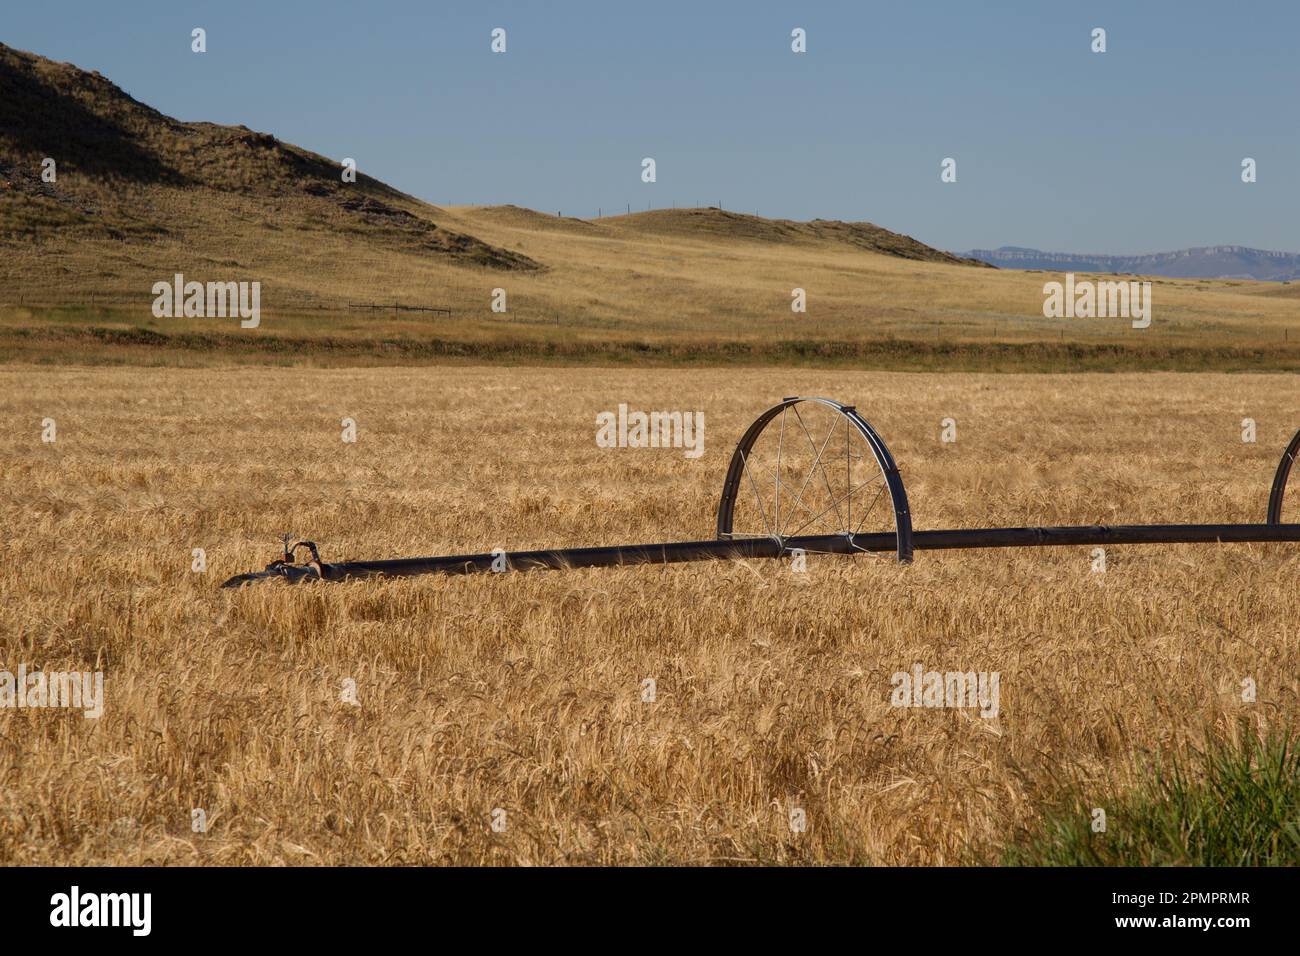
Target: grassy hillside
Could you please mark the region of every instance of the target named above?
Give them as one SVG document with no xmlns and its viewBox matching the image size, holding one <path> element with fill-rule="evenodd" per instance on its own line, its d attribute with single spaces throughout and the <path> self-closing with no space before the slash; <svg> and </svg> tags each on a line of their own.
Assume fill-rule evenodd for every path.
<svg viewBox="0 0 1300 956">
<path fill-rule="evenodd" d="M 909 368 L 1300 368 L 1300 286 L 1236 281 L 1153 279 L 1154 322 L 1136 331 L 1124 319 L 1048 320 L 1042 314 L 1044 273 L 994 270 L 866 222 L 772 220 L 719 209 L 663 209 L 587 221 L 508 206 L 439 208 L 364 176 L 344 184 L 339 163 L 248 129 L 174 120 L 131 98 L 103 77 L 0 45 L 0 361 L 207 364 L 217 362 L 361 363 L 483 361 L 816 364 Z M 253 331 L 221 319 L 154 319 L 152 285 L 179 272 L 198 281 L 260 281 L 263 324 Z M 57 182 L 40 179 L 45 156 L 57 161 Z M 790 310 L 794 289 L 806 290 L 807 312 Z M 495 288 L 506 290 L 506 312 L 491 311 Z M 395 311 L 397 305 L 445 309 L 448 313 Z"/>
<path fill-rule="evenodd" d="M 0 235 L 10 246 L 4 286 L 12 294 L 73 301 L 90 293 L 134 290 L 139 271 L 150 274 L 184 268 L 259 273 L 291 264 L 300 275 L 311 259 L 293 261 L 296 251 L 327 237 L 337 240 L 336 253 L 350 245 L 402 251 L 432 259 L 473 263 L 502 270 L 537 268 L 535 263 L 438 224 L 439 210 L 360 173 L 355 183 L 343 183 L 341 164 L 244 127 L 180 122 L 136 101 L 103 76 L 0 45 Z M 55 159 L 57 179 L 52 183 L 41 180 L 42 160 Z M 58 282 L 57 290 L 39 285 Z"/>
</svg>

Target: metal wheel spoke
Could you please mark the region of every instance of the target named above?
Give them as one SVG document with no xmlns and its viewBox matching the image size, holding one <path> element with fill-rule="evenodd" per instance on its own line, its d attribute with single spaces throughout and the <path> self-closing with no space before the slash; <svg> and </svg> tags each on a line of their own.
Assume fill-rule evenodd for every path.
<svg viewBox="0 0 1300 956">
<path fill-rule="evenodd" d="M 754 491 L 756 500 L 760 502 L 760 512 L 762 496 L 755 486 L 752 475 L 757 474 L 761 477 L 769 477 L 775 482 L 779 482 L 779 477 L 770 466 L 764 465 L 752 455 L 746 455 L 742 454 L 742 460 L 747 470 L 751 473 L 750 478 L 751 487 Z M 761 532 L 739 532 L 733 531 L 733 534 L 747 534 L 751 536 L 780 537 L 780 530 L 767 527 L 765 521 L 765 530 Z M 795 500 L 787 517 L 793 516 L 793 506 L 798 506 L 805 516 L 815 514 L 807 503 L 800 500 Z"/>
<path fill-rule="evenodd" d="M 780 477 L 782 458 L 784 428 L 787 409 L 782 409 L 781 420 L 779 429 L 776 472 L 775 476 L 776 482 L 774 522 L 779 531 L 781 527 L 780 512 Z"/>
<path fill-rule="evenodd" d="M 829 472 L 825 465 L 821 463 L 819 453 L 818 460 L 813 466 L 819 469 L 829 497 L 832 501 L 831 507 L 835 508 L 837 522 L 842 523 L 837 501 L 831 484 Z M 827 437 L 821 450 L 824 451 L 835 431 L 837 423 L 833 419 Z M 842 529 L 847 531 L 846 523 Z"/>
<path fill-rule="evenodd" d="M 852 479 L 851 446 L 849 429 L 850 425 L 848 418 L 845 418 L 846 482 L 846 487 L 852 488 Z M 846 504 L 847 519 L 845 525 L 845 531 L 851 531 L 852 527 L 852 492 Z"/>
<path fill-rule="evenodd" d="M 882 482 L 881 486 L 871 504 L 864 513 L 857 528 L 853 530 L 854 535 L 860 532 L 863 524 L 882 496 L 887 486 Z"/>
<path fill-rule="evenodd" d="M 766 512 L 763 507 L 762 498 L 758 491 L 748 464 L 748 456 L 742 453 L 742 459 L 746 476 L 749 478 L 751 488 L 754 492 L 756 501 L 765 527 L 769 536 L 773 534 L 771 527 L 767 521 Z"/>
<path fill-rule="evenodd" d="M 773 479 L 775 482 L 779 482 L 779 478 L 776 472 L 771 468 L 755 461 L 751 457 L 750 464 L 756 471 L 761 469 L 762 474 Z M 790 503 L 792 508 L 797 505 L 805 514 L 813 514 L 812 510 L 806 502 L 798 499 Z M 789 513 L 786 517 L 790 517 Z"/>
<path fill-rule="evenodd" d="M 861 484 L 834 502 L 803 525 L 790 534 L 791 537 L 796 536 L 803 530 L 811 525 L 819 518 L 826 514 L 834 508 L 838 511 L 837 506 L 839 502 L 847 500 L 858 491 L 877 481 L 881 480 L 882 476 L 878 475 Z M 846 533 L 848 529 L 844 528 L 842 531 Z"/>
<path fill-rule="evenodd" d="M 812 478 L 813 474 L 817 472 L 821 466 L 821 459 L 827 445 L 834 432 L 836 422 L 832 421 L 832 426 L 820 448 L 817 447 L 797 408 L 794 408 L 795 414 L 801 425 L 812 449 L 816 450 L 816 455 L 802 486 L 798 497 L 801 504 L 803 494 Z M 826 480 L 828 493 L 833 497 L 825 472 L 823 471 L 823 479 Z"/>
</svg>

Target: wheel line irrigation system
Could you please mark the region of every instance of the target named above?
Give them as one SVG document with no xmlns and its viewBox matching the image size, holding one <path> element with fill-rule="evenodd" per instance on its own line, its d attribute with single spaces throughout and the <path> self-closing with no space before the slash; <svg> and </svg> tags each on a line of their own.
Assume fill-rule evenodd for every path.
<svg viewBox="0 0 1300 956">
<path fill-rule="evenodd" d="M 284 538 L 282 555 L 261 571 L 235 575 L 221 585 L 229 589 L 260 580 L 337 581 L 361 578 L 659 564 L 739 558 L 778 558 L 798 552 L 836 554 L 895 552 L 899 563 L 911 563 L 915 551 L 1018 547 L 1196 543 L 1300 542 L 1300 524 L 1282 522 L 1282 506 L 1288 480 L 1300 447 L 1300 430 L 1288 444 L 1275 473 L 1264 523 L 1114 525 L 913 530 L 905 487 L 889 448 L 856 408 L 825 398 L 790 396 L 767 410 L 749 427 L 732 456 L 719 503 L 716 538 L 709 540 L 323 563 L 315 543 Z M 802 431 L 814 456 L 809 467 L 799 472 L 785 450 L 787 423 L 793 437 Z M 830 476 L 839 476 L 838 455 L 824 456 L 843 421 L 845 494 L 835 493 Z M 819 446 L 799 406 L 829 415 L 833 425 Z M 862 527 L 886 494 L 889 530 L 863 531 Z M 807 491 L 818 486 L 822 478 L 831 504 L 814 514 L 804 501 Z M 761 441 L 776 442 L 775 470 L 759 468 L 755 450 Z M 875 487 L 873 502 L 853 521 L 854 496 L 868 493 Z M 812 516 L 787 535 L 791 511 L 800 505 Z M 759 520 L 750 531 L 736 531 L 738 509 Z M 769 502 L 758 486 L 766 476 L 774 479 L 775 497 Z M 819 521 L 832 523 L 833 533 L 799 534 Z M 857 485 L 853 468 L 869 468 L 873 477 Z M 786 492 L 787 514 L 781 520 L 782 488 L 798 488 L 797 497 Z"/>
</svg>

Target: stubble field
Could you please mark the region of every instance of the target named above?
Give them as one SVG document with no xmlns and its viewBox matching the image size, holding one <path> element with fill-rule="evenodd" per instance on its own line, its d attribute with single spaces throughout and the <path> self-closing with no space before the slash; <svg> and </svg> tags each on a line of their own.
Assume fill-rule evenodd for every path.
<svg viewBox="0 0 1300 956">
<path fill-rule="evenodd" d="M 0 710 L 0 863 L 958 863 L 995 856 L 1066 792 L 1085 792 L 1103 807 L 1158 754 L 1186 752 L 1211 731 L 1295 726 L 1300 710 L 1300 549 L 1290 546 L 1113 547 L 1098 574 L 1088 549 L 922 554 L 906 569 L 883 557 L 812 557 L 804 574 L 777 560 L 219 590 L 227 575 L 264 566 L 286 530 L 318 541 L 327 560 L 709 537 L 727 459 L 747 423 L 785 394 L 823 394 L 855 404 L 891 446 L 907 483 L 916 527 L 1164 521 L 1261 521 L 1275 461 L 1300 418 L 1292 376 L 1199 374 L 1053 375 L 905 374 L 763 369 L 676 370 L 475 368 L 269 369 L 41 368 L 0 368 L 0 510 L 6 531 L 0 574 L 0 670 L 104 671 L 106 701 L 99 720 L 57 710 Z M 705 412 L 705 454 L 693 461 L 675 449 L 599 449 L 594 416 L 621 404 Z M 891 675 L 919 663 L 928 669 L 1000 672 L 1000 714 L 890 707 Z M 956 420 L 957 442 L 940 443 L 940 420 Z M 356 420 L 357 443 L 341 442 L 342 418 Z M 1258 422 L 1258 443 L 1241 442 L 1245 417 Z M 193 548 L 206 551 L 207 573 L 192 572 Z M 1245 677 L 1259 688 L 1254 704 L 1240 699 Z M 57 441 L 41 442 L 45 418 L 55 420 Z M 207 832 L 193 831 L 193 810 L 203 809 Z M 343 701 L 345 682 L 355 681 L 357 704 Z"/>
</svg>

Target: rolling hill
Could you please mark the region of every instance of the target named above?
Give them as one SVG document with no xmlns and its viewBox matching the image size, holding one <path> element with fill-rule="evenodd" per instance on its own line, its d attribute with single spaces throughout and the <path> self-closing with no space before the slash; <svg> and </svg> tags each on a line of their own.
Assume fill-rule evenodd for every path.
<svg viewBox="0 0 1300 956">
<path fill-rule="evenodd" d="M 52 244 L 72 252 L 79 241 L 109 240 L 157 253 L 136 258 L 158 273 L 213 259 L 252 268 L 287 234 L 299 245 L 308 245 L 314 232 L 348 235 L 397 250 L 506 270 L 538 268 L 535 262 L 438 224 L 441 211 L 359 172 L 354 183 L 343 183 L 340 163 L 247 128 L 175 120 L 130 97 L 103 76 L 0 45 L 0 237 L 10 243 Z M 42 161 L 55 160 L 55 183 L 42 181 Z"/>
<path fill-rule="evenodd" d="M 340 163 L 245 127 L 175 120 L 134 99 L 103 76 L 0 44 L 0 239 L 11 251 L 4 288 L 28 302 L 78 302 L 83 295 L 110 302 L 125 276 L 141 296 L 155 279 L 174 273 L 236 269 L 288 288 L 280 301 L 313 301 L 323 261 L 333 260 L 333 273 L 360 265 L 363 277 L 380 253 L 413 257 L 421 268 L 444 265 L 481 267 L 505 273 L 539 271 L 544 265 L 528 255 L 477 238 L 462 219 L 359 172 L 354 183 L 343 183 Z M 775 221 L 710 209 L 659 211 L 591 222 L 553 217 L 509 206 L 484 214 L 498 223 L 564 229 L 615 240 L 636 235 L 694 236 L 703 240 L 828 243 L 921 261 L 960 263 L 960 259 L 869 223 Z M 48 157 L 57 162 L 55 182 L 42 181 L 42 163 Z M 357 292 L 384 300 L 386 293 L 368 288 Z M 40 256 L 24 257 L 22 252 L 39 247 Z M 55 286 L 68 294 L 50 295 Z"/>
<path fill-rule="evenodd" d="M 987 263 L 968 257 L 959 257 L 928 246 L 910 237 L 889 231 L 872 223 L 817 219 L 807 222 L 766 218 L 710 207 L 638 212 L 606 219 L 610 227 L 628 234 L 725 242 L 739 240 L 767 243 L 802 245 L 829 244 L 916 261 L 987 267 Z"/>
</svg>

